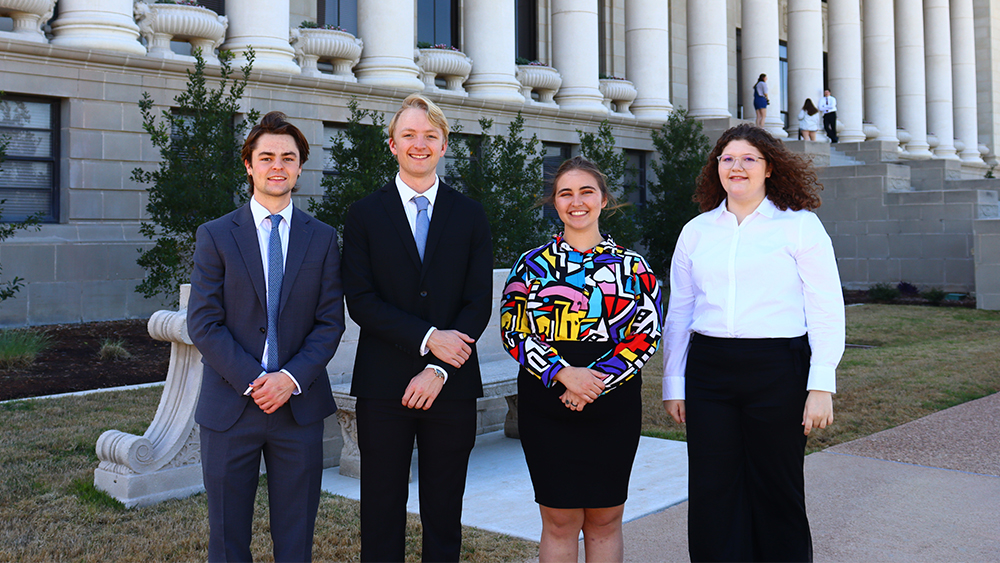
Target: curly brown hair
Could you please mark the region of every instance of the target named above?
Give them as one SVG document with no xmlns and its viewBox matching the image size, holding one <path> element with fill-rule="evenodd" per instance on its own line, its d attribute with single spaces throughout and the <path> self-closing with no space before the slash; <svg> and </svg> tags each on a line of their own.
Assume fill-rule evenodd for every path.
<svg viewBox="0 0 1000 563">
<path fill-rule="evenodd" d="M 780 210 L 813 210 L 821 206 L 821 201 L 818 192 L 824 188 L 818 181 L 817 175 L 810 161 L 803 156 L 792 152 L 782 143 L 765 130 L 750 124 L 741 124 L 727 130 L 718 140 L 699 176 L 693 200 L 699 203 L 702 212 L 716 208 L 727 196 L 720 179 L 718 158 L 729 143 L 740 140 L 748 142 L 761 152 L 772 173 L 765 180 L 765 194 Z"/>
</svg>

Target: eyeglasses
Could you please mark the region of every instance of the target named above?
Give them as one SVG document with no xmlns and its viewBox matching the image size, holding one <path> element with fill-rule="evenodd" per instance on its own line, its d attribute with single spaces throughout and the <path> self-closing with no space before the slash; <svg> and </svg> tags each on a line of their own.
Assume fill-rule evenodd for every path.
<svg viewBox="0 0 1000 563">
<path fill-rule="evenodd" d="M 736 157 L 731 155 L 722 155 L 717 157 L 720 167 L 726 169 L 732 169 L 738 160 L 744 170 L 748 170 L 752 169 L 761 161 L 766 160 L 762 157 L 758 157 L 751 155 L 745 155 L 740 157 Z"/>
</svg>

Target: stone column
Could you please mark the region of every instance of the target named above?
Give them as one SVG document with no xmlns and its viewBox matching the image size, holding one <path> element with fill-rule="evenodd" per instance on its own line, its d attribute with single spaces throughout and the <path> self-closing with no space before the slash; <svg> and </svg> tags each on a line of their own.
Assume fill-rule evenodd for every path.
<svg viewBox="0 0 1000 563">
<path fill-rule="evenodd" d="M 837 98 L 837 117 L 842 127 L 838 130 L 839 142 L 860 142 L 865 140 L 862 123 L 863 105 L 860 9 L 859 0 L 828 0 L 828 46 L 829 88 L 833 96 Z"/>
<path fill-rule="evenodd" d="M 953 83 L 955 137 L 965 145 L 958 154 L 963 161 L 978 163 L 982 163 L 978 147 L 977 104 L 977 89 L 973 0 L 951 0 L 952 77 Z"/>
<path fill-rule="evenodd" d="M 51 43 L 55 45 L 85 49 L 114 51 L 127 54 L 146 55 L 146 49 L 138 42 L 139 29 L 133 17 L 133 0 L 61 0 L 58 4 L 59 17 L 51 25 L 54 36 Z"/>
<path fill-rule="evenodd" d="M 418 91 L 424 89 L 424 84 L 420 77 L 420 70 L 414 61 L 415 39 L 415 3 L 411 0 L 359 0 L 358 5 L 358 16 L 359 36 L 364 42 L 364 48 L 359 63 L 355 66 L 354 71 L 359 83 L 391 87 L 407 90 Z"/>
<path fill-rule="evenodd" d="M 751 86 L 756 83 L 757 77 L 762 73 L 767 75 L 768 94 L 769 102 L 764 127 L 776 137 L 786 137 L 781 114 L 781 82 L 779 62 L 779 25 L 777 0 L 742 0 L 742 59 L 741 64 L 744 86 L 738 96 L 743 100 L 744 118 L 750 120 L 755 118 Z"/>
<path fill-rule="evenodd" d="M 866 1 L 863 6 L 864 12 L 863 22 L 864 44 L 864 94 L 866 117 L 880 132 L 875 140 L 894 142 L 898 143 L 896 115 L 896 78 L 893 5 L 891 1 Z"/>
<path fill-rule="evenodd" d="M 551 5 L 552 46 L 553 66 L 559 71 L 563 79 L 562 84 L 554 99 L 562 109 L 601 114 L 608 114 L 608 109 L 603 104 L 604 97 L 599 88 L 599 77 L 600 71 L 598 41 L 599 33 L 597 3 L 591 0 L 552 0 Z M 592 38 L 596 40 L 587 40 L 583 38 Z"/>
<path fill-rule="evenodd" d="M 246 61 L 245 57 L 248 47 L 252 47 L 254 54 L 253 71 L 272 71 L 295 74 L 300 74 L 301 70 L 294 60 L 294 51 L 289 42 L 290 23 L 289 8 L 289 0 L 241 0 L 241 2 L 227 2 L 227 14 L 229 25 L 226 40 L 219 48 L 232 51 L 235 55 L 233 67 L 242 66 Z"/>
<path fill-rule="evenodd" d="M 954 143 L 954 130 L 952 89 L 950 13 L 948 0 L 923 0 L 926 79 L 926 105 L 928 133 L 936 136 L 938 143 L 933 151 L 935 158 L 957 159 Z"/>
<path fill-rule="evenodd" d="M 823 43 L 817 39 L 823 36 L 821 0 L 788 0 L 787 14 L 788 22 L 788 96 L 789 120 L 788 133 L 797 135 L 798 124 L 797 115 L 808 97 L 817 106 L 823 91 Z"/>
<path fill-rule="evenodd" d="M 639 0 L 625 0 L 625 33 L 627 78 L 632 81 L 639 94 L 630 107 L 634 116 L 640 120 L 665 122 L 673 108 L 669 98 L 670 89 L 669 24 L 669 7 L 667 2 L 651 2 Z"/>
<path fill-rule="evenodd" d="M 688 84 L 689 116 L 697 118 L 730 118 L 731 114 L 728 108 L 728 87 L 729 83 L 728 62 L 728 45 L 727 0 L 687 0 L 688 73 Z M 664 46 L 664 50 L 669 50 L 669 46 Z"/>
<path fill-rule="evenodd" d="M 525 100 L 520 92 L 521 86 L 516 78 L 515 55 L 515 11 L 513 2 L 479 2 L 464 3 L 464 51 L 473 61 L 472 71 L 464 85 L 470 98 L 480 98 L 512 103 L 523 104 Z"/>
<path fill-rule="evenodd" d="M 905 129 L 910 138 L 905 147 L 909 158 L 923 159 L 931 157 L 926 137 L 927 132 L 926 111 L 926 91 L 924 57 L 923 13 L 921 0 L 894 0 L 896 63 L 896 98 L 898 126 Z"/>
</svg>

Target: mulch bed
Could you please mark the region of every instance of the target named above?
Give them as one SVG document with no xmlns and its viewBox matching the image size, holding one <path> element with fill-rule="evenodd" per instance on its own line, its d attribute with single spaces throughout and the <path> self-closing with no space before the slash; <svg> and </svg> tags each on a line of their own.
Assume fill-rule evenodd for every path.
<svg viewBox="0 0 1000 563">
<path fill-rule="evenodd" d="M 31 367 L 11 370 L 0 369 L 0 400 L 4 400 L 159 381 L 165 381 L 169 365 L 170 343 L 153 340 L 147 333 L 147 319 L 126 320 L 31 327 L 32 329 L 46 332 L 53 340 L 53 345 L 39 355 Z M 117 360 L 101 360 L 97 355 L 105 339 L 122 340 L 131 357 Z"/>
</svg>

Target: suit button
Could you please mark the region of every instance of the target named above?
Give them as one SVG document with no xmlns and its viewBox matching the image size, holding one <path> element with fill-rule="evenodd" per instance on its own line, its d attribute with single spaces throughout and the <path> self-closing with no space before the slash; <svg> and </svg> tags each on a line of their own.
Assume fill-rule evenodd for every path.
<svg viewBox="0 0 1000 563">
<path fill-rule="evenodd" d="M 425 290 L 423 291 L 421 291 L 419 295 L 422 297 L 426 297 L 427 295 L 427 291 Z"/>
<path fill-rule="evenodd" d="M 259 330 L 262 334 L 266 334 L 266 327 L 260 327 Z"/>
</svg>

